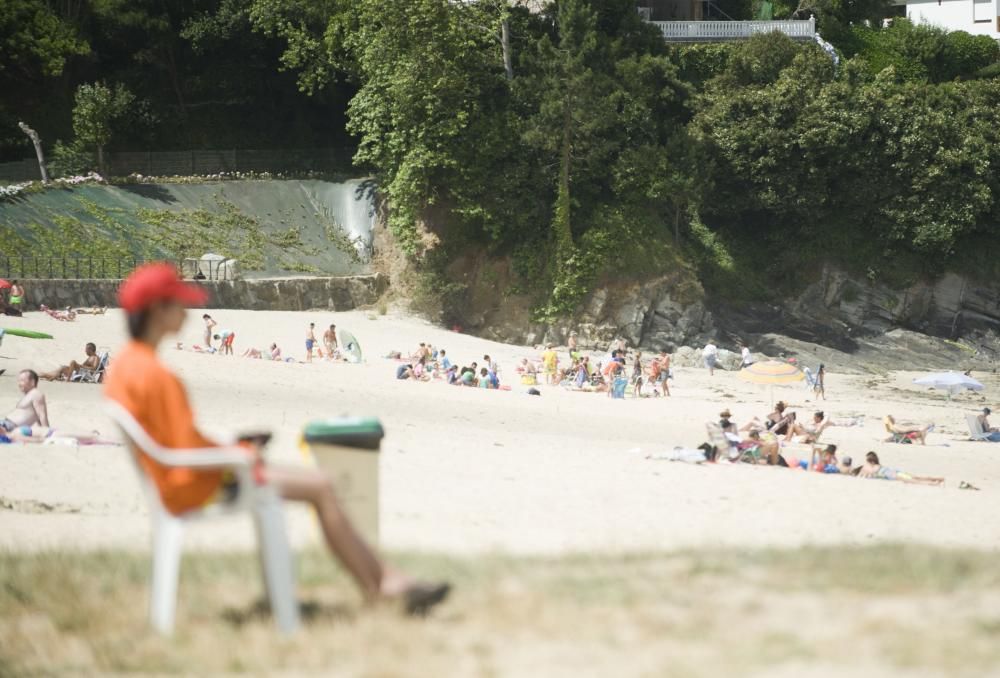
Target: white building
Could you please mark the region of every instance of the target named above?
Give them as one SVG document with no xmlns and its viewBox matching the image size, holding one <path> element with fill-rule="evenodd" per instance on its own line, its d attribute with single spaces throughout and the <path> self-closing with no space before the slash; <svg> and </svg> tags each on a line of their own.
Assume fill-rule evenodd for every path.
<svg viewBox="0 0 1000 678">
<path fill-rule="evenodd" d="M 983 35 L 1000 40 L 1000 0 L 895 0 L 894 4 L 901 8 L 905 6 L 905 15 L 915 24 L 926 23 L 954 31 L 963 31 L 975 35 Z"/>
</svg>

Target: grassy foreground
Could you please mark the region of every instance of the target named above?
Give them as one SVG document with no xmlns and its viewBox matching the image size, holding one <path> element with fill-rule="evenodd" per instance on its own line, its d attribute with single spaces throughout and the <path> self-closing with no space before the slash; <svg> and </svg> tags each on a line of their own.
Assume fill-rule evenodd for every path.
<svg viewBox="0 0 1000 678">
<path fill-rule="evenodd" d="M 172 640 L 153 635 L 145 625 L 148 559 L 124 552 L 0 554 L 0 675 L 105 675 L 114 673 L 390 676 L 609 675 L 619 676 L 816 675 L 985 675 L 1000 668 L 1000 577 L 996 554 L 900 546 L 862 548 L 689 552 L 626 556 L 572 556 L 552 559 L 487 556 L 473 559 L 397 554 L 392 559 L 415 573 L 448 577 L 457 585 L 453 598 L 426 620 L 405 619 L 389 608 L 364 609 L 347 578 L 321 553 L 309 552 L 299 558 L 300 595 L 308 621 L 304 631 L 292 639 L 279 638 L 259 604 L 261 589 L 255 559 L 245 554 L 197 554 L 184 559 L 177 633 Z"/>
</svg>

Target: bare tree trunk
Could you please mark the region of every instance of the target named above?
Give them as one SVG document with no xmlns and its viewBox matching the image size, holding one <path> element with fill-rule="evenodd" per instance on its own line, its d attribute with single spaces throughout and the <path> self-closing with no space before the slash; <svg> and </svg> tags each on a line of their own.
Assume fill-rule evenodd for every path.
<svg viewBox="0 0 1000 678">
<path fill-rule="evenodd" d="M 171 82 L 178 103 L 181 119 L 187 119 L 187 108 L 180 82 L 176 63 L 172 43 L 168 41 L 165 48 L 167 57 L 168 72 Z"/>
<path fill-rule="evenodd" d="M 23 122 L 18 122 L 19 126 L 24 133 L 30 138 L 33 143 L 43 183 L 49 183 L 50 180 L 48 174 L 45 162 L 44 154 L 39 135 L 31 128 Z"/>
<path fill-rule="evenodd" d="M 573 251 L 573 243 L 571 223 L 571 206 L 570 187 L 572 128 L 572 111 L 570 106 L 567 102 L 564 106 L 564 123 L 555 215 L 555 227 L 558 250 L 563 257 L 567 256 Z"/>
<path fill-rule="evenodd" d="M 510 41 L 509 22 L 506 18 L 501 21 L 501 43 L 504 66 L 507 80 L 510 81 L 514 78 L 512 63 L 512 59 Z"/>
<path fill-rule="evenodd" d="M 104 164 L 104 160 L 103 145 L 98 145 L 97 148 L 98 172 L 102 177 L 105 175 Z"/>
<path fill-rule="evenodd" d="M 679 205 L 675 205 L 674 226 L 674 238 L 675 244 L 679 244 L 679 231 L 680 213 L 680 209 Z"/>
</svg>

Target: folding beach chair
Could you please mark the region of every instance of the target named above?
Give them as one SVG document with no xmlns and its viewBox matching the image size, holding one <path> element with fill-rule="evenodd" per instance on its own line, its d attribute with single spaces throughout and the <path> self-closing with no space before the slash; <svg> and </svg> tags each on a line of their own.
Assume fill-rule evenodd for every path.
<svg viewBox="0 0 1000 678">
<path fill-rule="evenodd" d="M 109 364 L 110 356 L 108 352 L 101 353 L 98 365 L 94 368 L 88 368 L 82 367 L 73 372 L 70 377 L 69 381 L 80 383 L 92 383 L 96 384 L 102 382 Z"/>
<path fill-rule="evenodd" d="M 912 444 L 913 442 L 911 433 L 901 433 L 895 432 L 892 428 L 892 424 L 886 419 L 882 420 L 886 431 L 890 437 L 887 441 L 898 444 Z"/>
<path fill-rule="evenodd" d="M 293 559 L 287 536 L 282 500 L 270 485 L 257 483 L 253 476 L 250 457 L 243 448 L 234 446 L 202 449 L 167 449 L 156 443 L 126 409 L 114 402 L 107 402 L 106 411 L 125 436 L 145 495 L 149 503 L 153 529 L 153 565 L 150 600 L 150 620 L 153 627 L 161 633 L 170 634 L 173 628 L 175 615 L 183 533 L 186 524 L 218 516 L 251 512 L 256 525 L 259 553 L 270 606 L 280 631 L 291 634 L 300 627 L 299 607 L 296 596 Z M 230 471 L 238 479 L 239 492 L 233 501 L 216 503 L 178 515 L 171 514 L 163 505 L 158 490 L 138 462 L 141 454 L 164 466 L 178 468 L 222 469 Z"/>
<path fill-rule="evenodd" d="M 727 460 L 754 463 L 759 459 L 759 450 L 754 448 L 740 452 L 727 436 L 717 422 L 706 422 L 706 428 L 709 444 L 713 445 L 716 451 L 716 458 L 721 457 Z"/>
<path fill-rule="evenodd" d="M 970 439 L 974 441 L 989 441 L 989 434 L 983 430 L 981 423 L 977 415 L 971 414 L 967 414 L 966 419 L 970 434 Z"/>
</svg>

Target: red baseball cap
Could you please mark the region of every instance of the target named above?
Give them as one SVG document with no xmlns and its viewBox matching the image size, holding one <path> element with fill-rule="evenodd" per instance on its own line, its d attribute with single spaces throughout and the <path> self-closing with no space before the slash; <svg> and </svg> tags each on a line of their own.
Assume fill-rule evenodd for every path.
<svg viewBox="0 0 1000 678">
<path fill-rule="evenodd" d="M 208 292 L 200 286 L 183 282 L 174 266 L 164 262 L 158 262 L 143 265 L 135 269 L 119 288 L 118 299 L 120 307 L 128 313 L 138 312 L 159 301 L 175 301 L 187 306 L 196 306 L 204 304 L 208 298 Z"/>
</svg>

